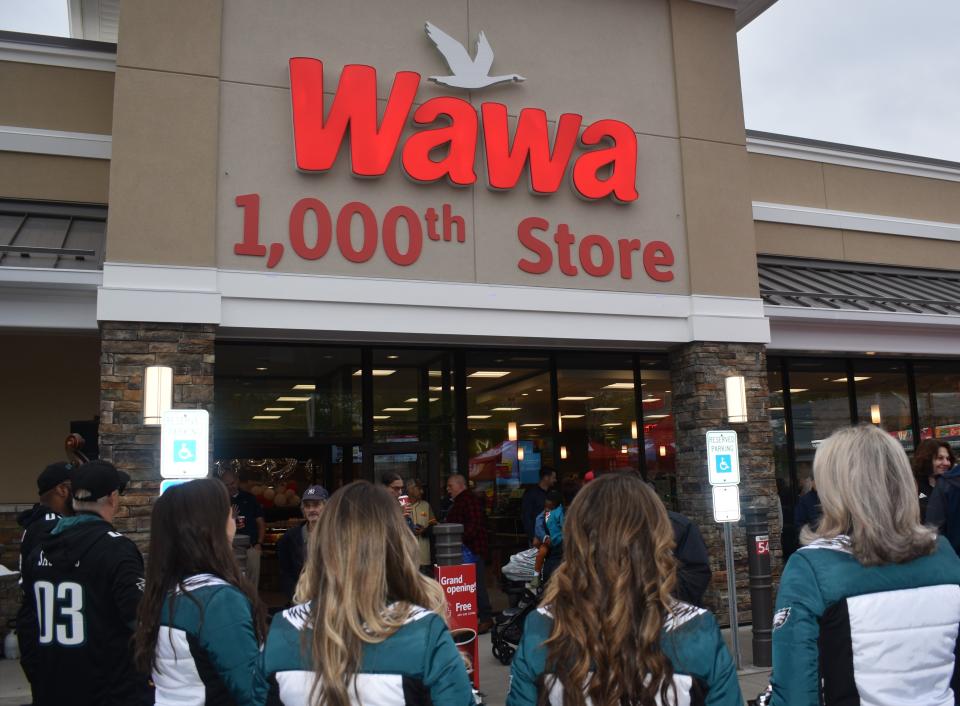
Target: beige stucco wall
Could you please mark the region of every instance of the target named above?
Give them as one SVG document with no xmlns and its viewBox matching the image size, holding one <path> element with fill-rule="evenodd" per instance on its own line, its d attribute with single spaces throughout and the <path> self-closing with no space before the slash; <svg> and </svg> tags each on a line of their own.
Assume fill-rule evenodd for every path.
<svg viewBox="0 0 960 706">
<path fill-rule="evenodd" d="M 36 476 L 49 463 L 65 459 L 63 443 L 70 430 L 70 421 L 92 420 L 99 412 L 99 367 L 100 343 L 97 337 L 71 335 L 0 333 L 0 365 L 4 370 L 17 372 L 5 376 L 3 386 L 4 405 L 0 405 L 0 444 L 5 458 L 2 476 L 3 503 L 36 502 Z"/>
<path fill-rule="evenodd" d="M 4 61 L 0 62 L 0 125 L 100 134 L 111 134 L 114 75 L 110 72 Z"/>
<path fill-rule="evenodd" d="M 110 163 L 104 160 L 9 152 L 0 152 L 0 198 L 44 200 L 104 204 L 108 202 Z"/>
</svg>

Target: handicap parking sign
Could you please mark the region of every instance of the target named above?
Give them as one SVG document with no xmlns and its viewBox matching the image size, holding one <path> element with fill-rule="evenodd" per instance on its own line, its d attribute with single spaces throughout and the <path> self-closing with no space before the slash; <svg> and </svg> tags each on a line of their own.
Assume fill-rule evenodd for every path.
<svg viewBox="0 0 960 706">
<path fill-rule="evenodd" d="M 736 431 L 729 430 L 711 431 L 706 432 L 707 467 L 710 485 L 738 485 L 740 481 L 739 455 Z"/>
<path fill-rule="evenodd" d="M 731 457 L 730 455 L 719 455 L 715 457 L 716 459 L 716 472 L 721 474 L 726 473 L 731 473 L 733 469 Z"/>
<path fill-rule="evenodd" d="M 185 440 L 174 440 L 174 463 L 191 463 L 195 461 L 197 456 L 196 451 L 196 439 L 189 439 Z"/>
</svg>

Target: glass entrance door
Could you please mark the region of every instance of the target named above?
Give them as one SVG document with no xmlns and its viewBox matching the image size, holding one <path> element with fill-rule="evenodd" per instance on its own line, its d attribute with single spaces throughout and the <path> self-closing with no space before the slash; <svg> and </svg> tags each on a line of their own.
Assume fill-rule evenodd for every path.
<svg viewBox="0 0 960 706">
<path fill-rule="evenodd" d="M 426 489 L 426 498 L 436 513 L 442 494 L 438 454 L 436 448 L 428 444 L 408 443 L 398 444 L 376 444 L 372 453 L 374 474 L 374 482 L 379 483 L 384 473 L 397 473 L 405 482 L 410 479 L 418 479 Z"/>
</svg>

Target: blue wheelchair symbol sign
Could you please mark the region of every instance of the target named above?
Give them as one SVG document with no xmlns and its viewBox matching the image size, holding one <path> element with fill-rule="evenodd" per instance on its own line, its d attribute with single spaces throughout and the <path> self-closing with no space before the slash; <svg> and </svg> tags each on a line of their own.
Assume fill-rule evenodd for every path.
<svg viewBox="0 0 960 706">
<path fill-rule="evenodd" d="M 188 463 L 196 461 L 196 439 L 188 440 L 176 440 L 174 443 L 174 463 Z"/>
<path fill-rule="evenodd" d="M 732 472 L 732 460 L 731 455 L 718 455 L 716 458 L 716 472 L 719 474 Z"/>
</svg>

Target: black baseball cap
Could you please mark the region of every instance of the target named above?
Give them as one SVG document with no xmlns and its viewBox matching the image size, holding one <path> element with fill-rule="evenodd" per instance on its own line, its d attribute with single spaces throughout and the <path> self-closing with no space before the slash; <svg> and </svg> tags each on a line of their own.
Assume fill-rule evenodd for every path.
<svg viewBox="0 0 960 706">
<path fill-rule="evenodd" d="M 127 473 L 117 470 L 113 464 L 100 460 L 95 460 L 82 465 L 75 470 L 72 480 L 72 489 L 74 499 L 82 501 L 94 501 L 108 495 L 116 490 L 122 493 L 131 478 Z M 80 498 L 78 495 L 79 491 L 85 491 Z"/>
<path fill-rule="evenodd" d="M 37 478 L 38 495 L 43 495 L 62 483 L 72 481 L 75 468 L 72 464 L 64 462 L 57 462 L 49 465 L 41 472 Z"/>
</svg>

